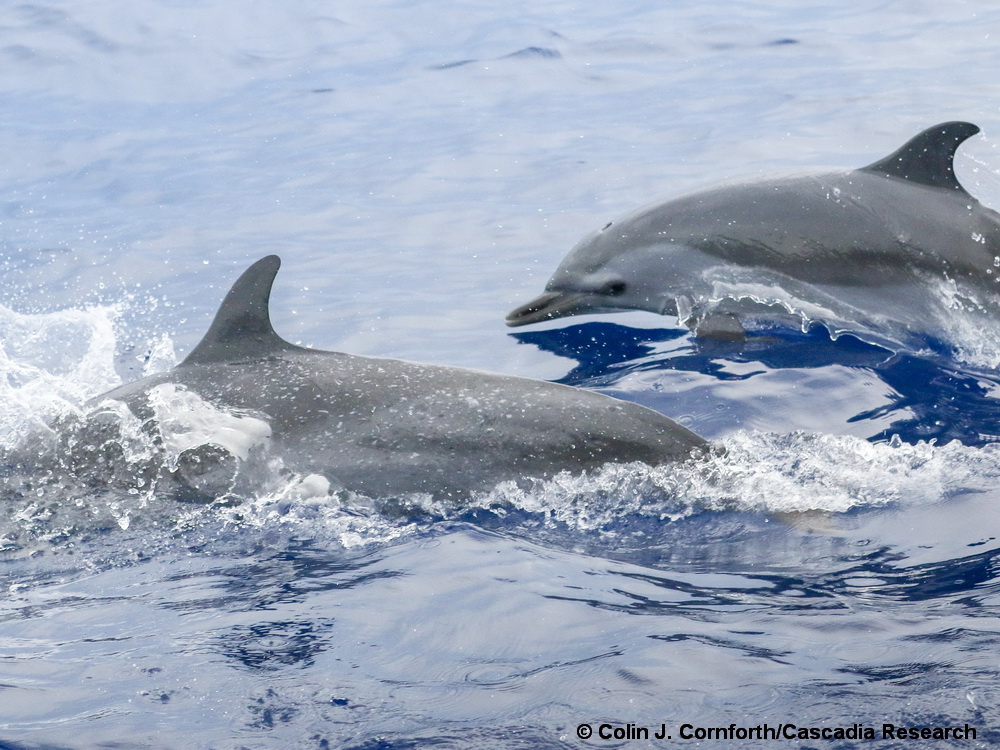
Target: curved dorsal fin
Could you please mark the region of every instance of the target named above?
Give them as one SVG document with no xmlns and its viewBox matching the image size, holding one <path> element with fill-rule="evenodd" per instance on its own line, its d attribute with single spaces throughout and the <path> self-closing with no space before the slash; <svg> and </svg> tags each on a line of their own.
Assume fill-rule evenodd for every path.
<svg viewBox="0 0 1000 750">
<path fill-rule="evenodd" d="M 278 256 L 270 255 L 254 263 L 238 278 L 224 299 L 208 331 L 200 342 L 178 366 L 210 363 L 229 362 L 263 358 L 280 351 L 298 350 L 302 349 L 284 340 L 274 331 L 269 318 L 269 299 L 273 282 L 281 262 Z"/>
<path fill-rule="evenodd" d="M 892 154 L 859 170 L 870 172 L 929 186 L 964 191 L 954 172 L 953 159 L 958 146 L 967 139 L 981 130 L 978 126 L 968 122 L 954 121 L 940 124 L 927 129 L 917 135 Z"/>
</svg>

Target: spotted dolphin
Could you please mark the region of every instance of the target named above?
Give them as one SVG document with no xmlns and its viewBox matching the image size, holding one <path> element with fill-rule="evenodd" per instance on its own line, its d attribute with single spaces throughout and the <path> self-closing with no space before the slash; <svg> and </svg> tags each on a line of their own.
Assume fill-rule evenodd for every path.
<svg viewBox="0 0 1000 750">
<path fill-rule="evenodd" d="M 642 462 L 653 465 L 684 460 L 707 445 L 700 436 L 651 409 L 593 392 L 547 382 L 464 369 L 304 348 L 282 339 L 271 327 L 268 298 L 281 260 L 272 254 L 251 265 L 230 289 L 204 338 L 176 368 L 121 386 L 95 399 L 95 404 L 124 403 L 133 414 L 150 423 L 165 389 L 179 389 L 227 415 L 265 425 L 259 432 L 269 437 L 269 453 L 280 456 L 286 468 L 305 474 L 317 474 L 347 489 L 375 498 L 425 493 L 444 498 L 459 498 L 507 480 L 550 476 L 562 470 L 579 472 L 613 462 Z"/>
<path fill-rule="evenodd" d="M 952 160 L 959 145 L 980 130 L 969 122 L 946 122 L 923 131 L 888 156 L 858 170 L 732 184 L 647 206 L 613 221 L 581 240 L 561 263 L 538 298 L 513 310 L 505 320 L 512 327 L 578 314 L 639 310 L 675 316 L 701 336 L 739 339 L 746 319 L 758 313 L 824 321 L 833 330 L 848 330 L 860 322 L 897 339 L 935 313 L 943 320 L 955 304 L 986 309 L 996 319 L 1000 272 L 1000 216 L 970 195 L 956 178 Z"/>
</svg>

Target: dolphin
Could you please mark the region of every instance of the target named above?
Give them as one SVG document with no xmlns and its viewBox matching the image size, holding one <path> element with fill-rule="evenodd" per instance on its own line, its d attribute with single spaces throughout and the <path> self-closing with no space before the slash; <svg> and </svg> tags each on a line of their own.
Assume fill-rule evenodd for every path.
<svg viewBox="0 0 1000 750">
<path fill-rule="evenodd" d="M 251 265 L 231 287 L 204 338 L 176 368 L 118 387 L 93 400 L 95 410 L 119 403 L 165 441 L 168 431 L 154 424 L 165 391 L 197 398 L 215 410 L 215 417 L 252 423 L 258 437 L 267 437 L 267 453 L 279 456 L 286 468 L 304 475 L 317 474 L 336 486 L 373 498 L 400 498 L 417 492 L 456 500 L 506 481 L 549 477 L 563 470 L 582 472 L 612 462 L 642 462 L 653 465 L 686 460 L 708 446 L 700 436 L 653 410 L 604 395 L 554 383 L 463 369 L 305 348 L 281 339 L 270 323 L 269 297 L 281 260 L 272 254 Z M 198 453 L 194 461 L 227 467 L 241 451 L 218 444 Z M 204 476 L 203 466 L 193 473 Z"/>
<path fill-rule="evenodd" d="M 859 321 L 873 330 L 875 343 L 898 340 L 926 320 L 930 309 L 944 322 L 955 297 L 940 285 L 955 284 L 962 304 L 986 311 L 995 319 L 1000 278 L 1000 215 L 976 201 L 958 182 L 952 163 L 958 146 L 980 130 L 969 122 L 946 122 L 921 132 L 890 155 L 858 170 L 731 184 L 641 208 L 582 238 L 557 268 L 540 297 L 508 313 L 506 325 L 520 326 L 577 314 L 640 310 L 675 316 L 699 335 L 723 339 L 741 339 L 750 318 L 796 318 L 805 329 L 808 320 L 824 320 L 833 331 L 856 329 Z"/>
</svg>

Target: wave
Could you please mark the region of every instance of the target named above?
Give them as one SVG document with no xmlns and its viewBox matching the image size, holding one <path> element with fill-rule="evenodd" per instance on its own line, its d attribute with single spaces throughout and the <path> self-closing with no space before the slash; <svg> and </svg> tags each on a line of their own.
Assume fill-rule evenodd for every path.
<svg viewBox="0 0 1000 750">
<path fill-rule="evenodd" d="M 439 501 L 424 495 L 388 499 L 370 498 L 344 491 L 323 476 L 285 473 L 277 461 L 267 462 L 270 474 L 255 473 L 258 483 L 205 504 L 178 503 L 176 496 L 157 487 L 108 490 L 44 469 L 43 476 L 11 486 L 8 476 L 0 526 L 0 548 L 12 550 L 44 542 L 58 547 L 74 543 L 76 537 L 109 530 L 148 529 L 171 533 L 221 525 L 248 530 L 281 529 L 290 534 L 304 534 L 346 548 L 387 543 L 442 523 L 471 522 L 514 530 L 546 529 L 586 536 L 606 544 L 633 546 L 640 536 L 652 545 L 665 528 L 702 515 L 749 514 L 764 523 L 776 518 L 805 531 L 836 535 L 839 527 L 835 516 L 895 507 L 904 510 L 947 502 L 970 494 L 993 492 L 1000 479 L 1000 446 L 968 447 L 955 442 L 940 447 L 931 443 L 907 444 L 897 440 L 879 444 L 852 437 L 802 433 L 778 434 L 740 431 L 720 440 L 708 458 L 679 465 L 610 464 L 598 471 L 582 475 L 563 472 L 548 480 L 533 480 L 521 486 L 510 481 L 461 503 Z"/>
<path fill-rule="evenodd" d="M 891 507 L 912 508 L 993 490 L 1000 475 L 1000 446 L 890 439 L 875 443 L 855 436 L 745 429 L 731 431 L 716 440 L 713 452 L 701 460 L 661 467 L 610 464 L 599 471 L 578 475 L 563 472 L 549 479 L 503 484 L 458 506 L 422 496 L 390 499 L 365 497 L 346 492 L 333 477 L 295 475 L 268 451 L 270 429 L 262 415 L 226 412 L 175 386 L 165 385 L 155 394 L 153 419 L 140 419 L 116 402 L 90 403 L 95 394 L 119 384 L 115 354 L 122 309 L 111 306 L 25 316 L 0 307 L 0 353 L 8 374 L 0 383 L 0 551 L 17 552 L 36 548 L 67 549 L 87 536 L 125 530 L 166 535 L 221 528 L 266 529 L 323 537 L 329 544 L 350 547 L 388 543 L 439 523 L 472 522 L 522 530 L 555 529 L 613 544 L 653 544 L 667 527 L 707 514 L 749 514 L 766 522 L 777 516 L 803 528 L 836 534 L 837 523 L 827 524 L 823 518 Z M 144 359 L 146 368 L 164 367 L 174 359 L 168 338 L 155 335 Z M 178 493 L 175 475 L 183 474 L 186 493 Z"/>
</svg>

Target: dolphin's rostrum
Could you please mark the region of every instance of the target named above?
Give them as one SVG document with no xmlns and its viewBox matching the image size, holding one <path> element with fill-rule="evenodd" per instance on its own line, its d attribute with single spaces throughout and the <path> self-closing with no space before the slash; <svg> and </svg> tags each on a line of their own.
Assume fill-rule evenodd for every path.
<svg viewBox="0 0 1000 750">
<path fill-rule="evenodd" d="M 580 241 L 554 272 L 541 296 L 509 313 L 506 324 L 519 326 L 576 314 L 636 310 L 676 316 L 699 334 L 733 337 L 741 335 L 740 317 L 786 298 L 804 301 L 820 311 L 816 317 L 865 318 L 876 324 L 888 321 L 914 327 L 927 316 L 928 297 L 923 289 L 936 279 L 956 282 L 978 299 L 994 300 L 1000 285 L 1000 215 L 984 207 L 961 186 L 954 173 L 953 158 L 958 146 L 980 129 L 969 122 L 947 122 L 925 130 L 889 156 L 855 171 L 734 184 L 647 206 L 614 221 Z M 718 301 L 729 296 L 749 303 L 720 316 Z"/>
<path fill-rule="evenodd" d="M 457 499 L 507 480 L 550 476 L 564 469 L 579 472 L 613 462 L 663 463 L 683 460 L 707 444 L 700 436 L 652 410 L 603 395 L 553 383 L 462 369 L 308 349 L 286 342 L 273 330 L 268 313 L 269 293 L 281 261 L 274 255 L 259 260 L 243 273 L 230 290 L 205 337 L 175 369 L 124 385 L 96 399 L 98 403 L 121 400 L 136 416 L 152 418 L 151 397 L 165 387 L 186 389 L 215 408 L 265 421 L 270 427 L 270 451 L 279 455 L 287 468 L 305 474 L 319 474 L 347 489 L 373 497 L 398 497 L 416 492 Z"/>
</svg>

